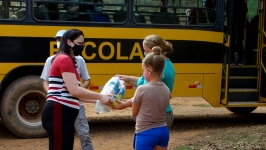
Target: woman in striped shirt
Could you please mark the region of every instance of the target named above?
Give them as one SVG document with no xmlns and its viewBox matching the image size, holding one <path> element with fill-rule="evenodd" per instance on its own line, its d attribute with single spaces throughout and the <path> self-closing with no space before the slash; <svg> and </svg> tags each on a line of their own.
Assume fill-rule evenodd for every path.
<svg viewBox="0 0 266 150">
<path fill-rule="evenodd" d="M 75 57 L 71 57 L 70 53 L 73 51 L 74 55 L 76 56 L 80 55 L 84 48 L 84 35 L 82 31 L 75 29 L 71 29 L 66 31 L 62 38 L 58 53 L 56 55 L 52 61 L 52 65 L 50 69 L 49 76 L 49 87 L 48 91 L 47 100 L 44 108 L 42 114 L 42 122 L 44 129 L 48 132 L 49 142 L 49 149 L 52 150 L 69 150 L 73 149 L 74 137 L 74 123 L 79 111 L 79 100 L 83 102 L 92 102 L 95 100 L 99 100 L 106 105 L 110 105 L 110 98 L 108 95 L 104 95 L 94 92 L 90 91 L 79 86 L 80 84 L 80 79 L 79 75 L 76 70 L 76 62 Z"/>
</svg>

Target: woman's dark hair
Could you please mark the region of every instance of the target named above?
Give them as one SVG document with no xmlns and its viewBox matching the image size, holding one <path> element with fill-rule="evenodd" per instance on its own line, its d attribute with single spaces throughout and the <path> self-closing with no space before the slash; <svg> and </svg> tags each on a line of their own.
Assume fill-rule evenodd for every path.
<svg viewBox="0 0 266 150">
<path fill-rule="evenodd" d="M 53 59 L 52 61 L 52 63 L 54 59 L 60 54 L 64 54 L 68 55 L 73 61 L 75 65 L 76 64 L 75 57 L 71 57 L 70 53 L 71 51 L 71 45 L 70 47 L 67 43 L 68 39 L 72 41 L 72 42 L 80 36 L 82 35 L 84 38 L 84 35 L 82 31 L 77 29 L 69 29 L 71 30 L 67 30 L 63 35 L 61 40 L 59 49 L 57 53 Z"/>
</svg>

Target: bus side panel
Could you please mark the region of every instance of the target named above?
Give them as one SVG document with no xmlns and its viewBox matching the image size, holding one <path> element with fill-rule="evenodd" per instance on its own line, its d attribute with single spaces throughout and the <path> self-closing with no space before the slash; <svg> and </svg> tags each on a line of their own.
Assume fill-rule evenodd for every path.
<svg viewBox="0 0 266 150">
<path fill-rule="evenodd" d="M 172 95 L 180 97 L 187 96 L 194 96 L 201 97 L 202 95 L 202 90 L 203 84 L 202 86 L 203 80 L 203 74 L 176 74 L 174 87 Z"/>
<path fill-rule="evenodd" d="M 220 99 L 221 83 L 221 79 L 222 75 L 219 73 L 217 74 L 204 74 L 204 78 L 203 85 L 204 83 L 203 94 L 203 98 L 207 101 L 213 106 L 215 107 L 219 107 L 220 105 Z"/>
<path fill-rule="evenodd" d="M 4 77 L 4 75 L 3 74 L 0 74 L 0 86 L 2 81 Z"/>
</svg>

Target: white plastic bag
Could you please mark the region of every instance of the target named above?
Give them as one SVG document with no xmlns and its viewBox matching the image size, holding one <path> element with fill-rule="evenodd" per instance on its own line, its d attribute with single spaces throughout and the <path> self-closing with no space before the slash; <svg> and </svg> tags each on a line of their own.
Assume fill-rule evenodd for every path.
<svg viewBox="0 0 266 150">
<path fill-rule="evenodd" d="M 111 95 L 112 105 L 116 106 L 117 104 L 118 103 L 114 101 L 117 100 L 122 100 L 124 96 L 125 92 L 125 82 L 121 80 L 117 77 L 112 77 L 105 85 L 102 90 L 101 93 L 102 94 Z M 98 100 L 96 102 L 95 109 L 97 113 L 110 112 L 112 111 L 112 108 L 108 106 L 103 104 Z"/>
</svg>

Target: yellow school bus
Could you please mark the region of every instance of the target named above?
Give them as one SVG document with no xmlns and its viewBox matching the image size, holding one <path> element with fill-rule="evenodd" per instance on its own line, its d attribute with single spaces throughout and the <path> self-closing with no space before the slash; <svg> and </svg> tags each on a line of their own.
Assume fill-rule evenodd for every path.
<svg viewBox="0 0 266 150">
<path fill-rule="evenodd" d="M 82 55 L 85 60 L 91 79 L 90 90 L 100 92 L 105 83 L 116 74 L 121 74 L 137 76 L 142 76 L 141 63 L 143 56 L 142 40 L 146 35 L 156 34 L 173 44 L 174 51 L 167 55 L 174 65 L 176 73 L 172 97 L 182 97 L 189 96 L 202 97 L 214 107 L 225 107 L 229 110 L 236 113 L 249 113 L 261 106 L 266 106 L 266 71 L 264 66 L 266 62 L 265 39 L 265 0 L 245 1 L 249 10 L 245 21 L 244 35 L 242 42 L 244 51 L 243 60 L 244 66 L 230 66 L 230 58 L 235 57 L 237 62 L 237 53 L 230 54 L 235 50 L 236 43 L 233 26 L 237 16 L 233 16 L 235 0 L 122 0 L 103 0 L 103 12 L 96 12 L 95 8 L 97 4 L 90 0 L 69 1 L 59 0 L 0 0 L 0 7 L 0 105 L 1 119 L 10 131 L 21 138 L 32 138 L 45 137 L 46 133 L 41 124 L 41 112 L 46 100 L 46 94 L 42 86 L 41 73 L 46 59 L 57 52 L 56 43 L 54 37 L 57 31 L 65 29 L 77 28 L 83 31 L 85 35 L 85 47 Z M 135 90 L 131 85 L 127 85 L 126 98 L 132 97 Z M 75 7 L 74 11 L 69 8 Z M 105 19 L 101 20 L 104 15 Z"/>
</svg>

